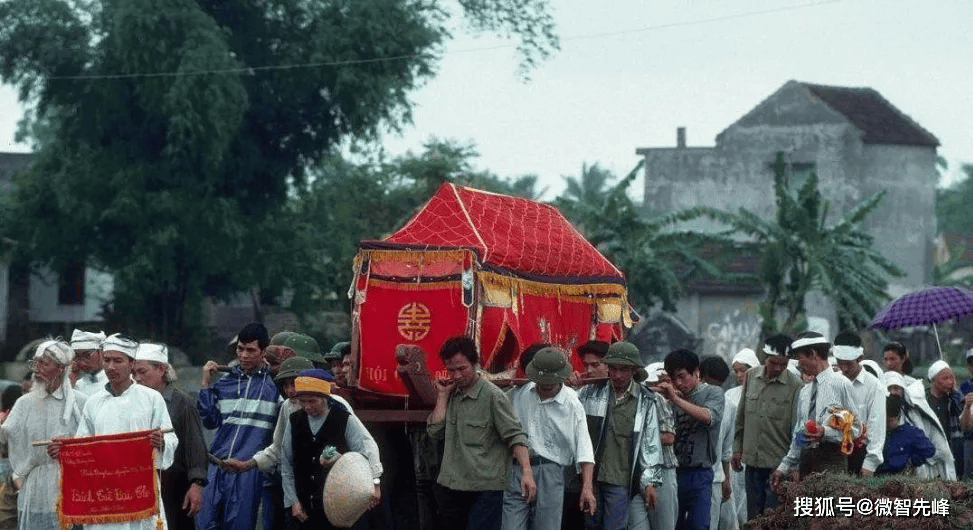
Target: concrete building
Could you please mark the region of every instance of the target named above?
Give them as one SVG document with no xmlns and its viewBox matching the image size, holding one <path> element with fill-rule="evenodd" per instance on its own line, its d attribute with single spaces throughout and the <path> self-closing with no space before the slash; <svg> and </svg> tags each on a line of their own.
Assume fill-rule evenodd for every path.
<svg viewBox="0 0 973 530">
<path fill-rule="evenodd" d="M 829 221 L 844 215 L 849 208 L 878 190 L 887 190 L 887 196 L 866 220 L 865 227 L 884 256 L 899 265 L 907 274 L 889 287 L 893 297 L 925 284 L 932 272 L 936 230 L 935 207 L 937 139 L 871 88 L 834 87 L 789 81 L 745 115 L 717 135 L 715 147 L 687 147 L 685 128 L 678 128 L 676 147 L 637 148 L 636 153 L 645 157 L 645 208 L 648 215 L 704 205 L 734 212 L 742 207 L 770 220 L 775 214 L 772 165 L 778 152 L 785 152 L 792 187 L 797 188 L 812 171 L 818 175 L 820 191 L 831 204 Z M 761 289 L 731 289 L 711 282 L 692 288 L 689 297 L 679 303 L 677 316 L 704 340 L 701 352 L 730 357 L 743 347 L 755 347 L 761 326 L 756 305 L 763 297 Z M 807 304 L 811 326 L 834 335 L 836 326 L 833 308 L 827 300 L 814 296 Z M 710 221 L 700 221 L 690 228 L 697 230 L 717 228 Z"/>
</svg>

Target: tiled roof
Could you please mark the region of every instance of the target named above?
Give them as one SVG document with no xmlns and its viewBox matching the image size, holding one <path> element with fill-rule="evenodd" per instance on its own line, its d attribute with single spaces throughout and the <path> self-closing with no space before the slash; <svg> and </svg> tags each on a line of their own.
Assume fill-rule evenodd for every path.
<svg viewBox="0 0 973 530">
<path fill-rule="evenodd" d="M 936 147 L 940 145 L 938 139 L 896 108 L 876 91 L 870 88 L 839 87 L 801 83 L 810 93 L 847 118 L 853 125 L 864 133 L 862 140 L 864 144 L 889 144 Z"/>
</svg>

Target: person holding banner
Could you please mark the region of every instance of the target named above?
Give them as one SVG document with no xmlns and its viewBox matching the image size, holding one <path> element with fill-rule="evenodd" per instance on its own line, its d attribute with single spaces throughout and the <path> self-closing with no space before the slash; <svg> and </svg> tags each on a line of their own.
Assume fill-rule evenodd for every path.
<svg viewBox="0 0 973 530">
<path fill-rule="evenodd" d="M 58 460 L 50 457 L 43 446 L 33 446 L 32 442 L 73 435 L 78 426 L 86 396 L 73 390 L 68 378 L 74 350 L 65 342 L 49 339 L 39 345 L 30 364 L 36 381 L 32 391 L 16 401 L 7 418 L 0 427 L 0 438 L 8 444 L 13 473 L 10 480 L 14 489 L 19 489 L 17 505 L 19 528 L 23 530 L 60 530 L 56 504 L 58 493 L 60 466 Z"/>
<path fill-rule="evenodd" d="M 98 392 L 88 398 L 83 409 L 81 422 L 76 433 L 77 437 L 121 433 L 151 429 L 150 442 L 156 450 L 155 468 L 165 470 L 172 465 L 178 441 L 163 396 L 158 391 L 135 383 L 132 378 L 138 343 L 132 339 L 115 334 L 105 339 L 102 346 L 104 368 L 108 379 L 108 384 Z M 84 525 L 86 530 L 98 529 L 111 530 L 157 530 L 157 520 L 161 518 L 162 528 L 166 528 L 161 491 L 156 491 L 158 514 L 128 522 L 119 522 Z M 49 451 L 59 451 L 57 444 L 49 444 Z"/>
<path fill-rule="evenodd" d="M 206 485 L 207 467 L 207 452 L 201 420 L 192 398 L 186 393 L 171 384 L 176 376 L 168 357 L 168 348 L 162 344 L 140 343 L 136 351 L 134 377 L 137 383 L 160 392 L 164 399 L 179 443 L 176 449 L 172 466 L 162 472 L 160 485 L 169 530 L 195 530 L 194 518 L 201 506 L 203 489 Z"/>
</svg>

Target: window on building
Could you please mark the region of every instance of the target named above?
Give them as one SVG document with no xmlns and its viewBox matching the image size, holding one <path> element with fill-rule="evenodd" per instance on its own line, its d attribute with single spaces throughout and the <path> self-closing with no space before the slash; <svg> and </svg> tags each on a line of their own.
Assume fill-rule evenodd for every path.
<svg viewBox="0 0 973 530">
<path fill-rule="evenodd" d="M 86 270 L 84 262 L 69 262 L 60 273 L 59 294 L 58 296 L 60 305 L 83 305 L 85 301 L 85 282 Z"/>
<path fill-rule="evenodd" d="M 811 162 L 788 162 L 786 165 L 786 173 L 788 185 L 790 189 L 795 191 L 800 189 L 806 182 L 812 173 L 816 171 L 815 163 Z M 769 163 L 767 166 L 772 176 L 774 173 L 774 163 Z"/>
</svg>

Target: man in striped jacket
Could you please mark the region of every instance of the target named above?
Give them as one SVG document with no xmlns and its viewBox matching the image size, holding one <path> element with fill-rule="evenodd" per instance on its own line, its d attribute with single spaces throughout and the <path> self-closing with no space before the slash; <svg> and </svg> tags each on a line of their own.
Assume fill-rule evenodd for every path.
<svg viewBox="0 0 973 530">
<path fill-rule="evenodd" d="M 239 363 L 227 375 L 211 384 L 211 378 L 217 370 L 217 363 L 211 360 L 204 365 L 202 385 L 197 404 L 204 427 L 217 430 L 210 452 L 212 457 L 221 460 L 230 458 L 246 461 L 271 442 L 280 403 L 280 396 L 264 358 L 264 351 L 269 343 L 268 331 L 260 323 L 250 323 L 240 331 L 237 338 L 236 356 Z M 231 469 L 211 463 L 208 472 L 208 483 L 204 491 L 202 508 L 196 521 L 201 530 L 232 529 L 255 529 L 264 477 L 258 468 L 235 474 Z"/>
</svg>

